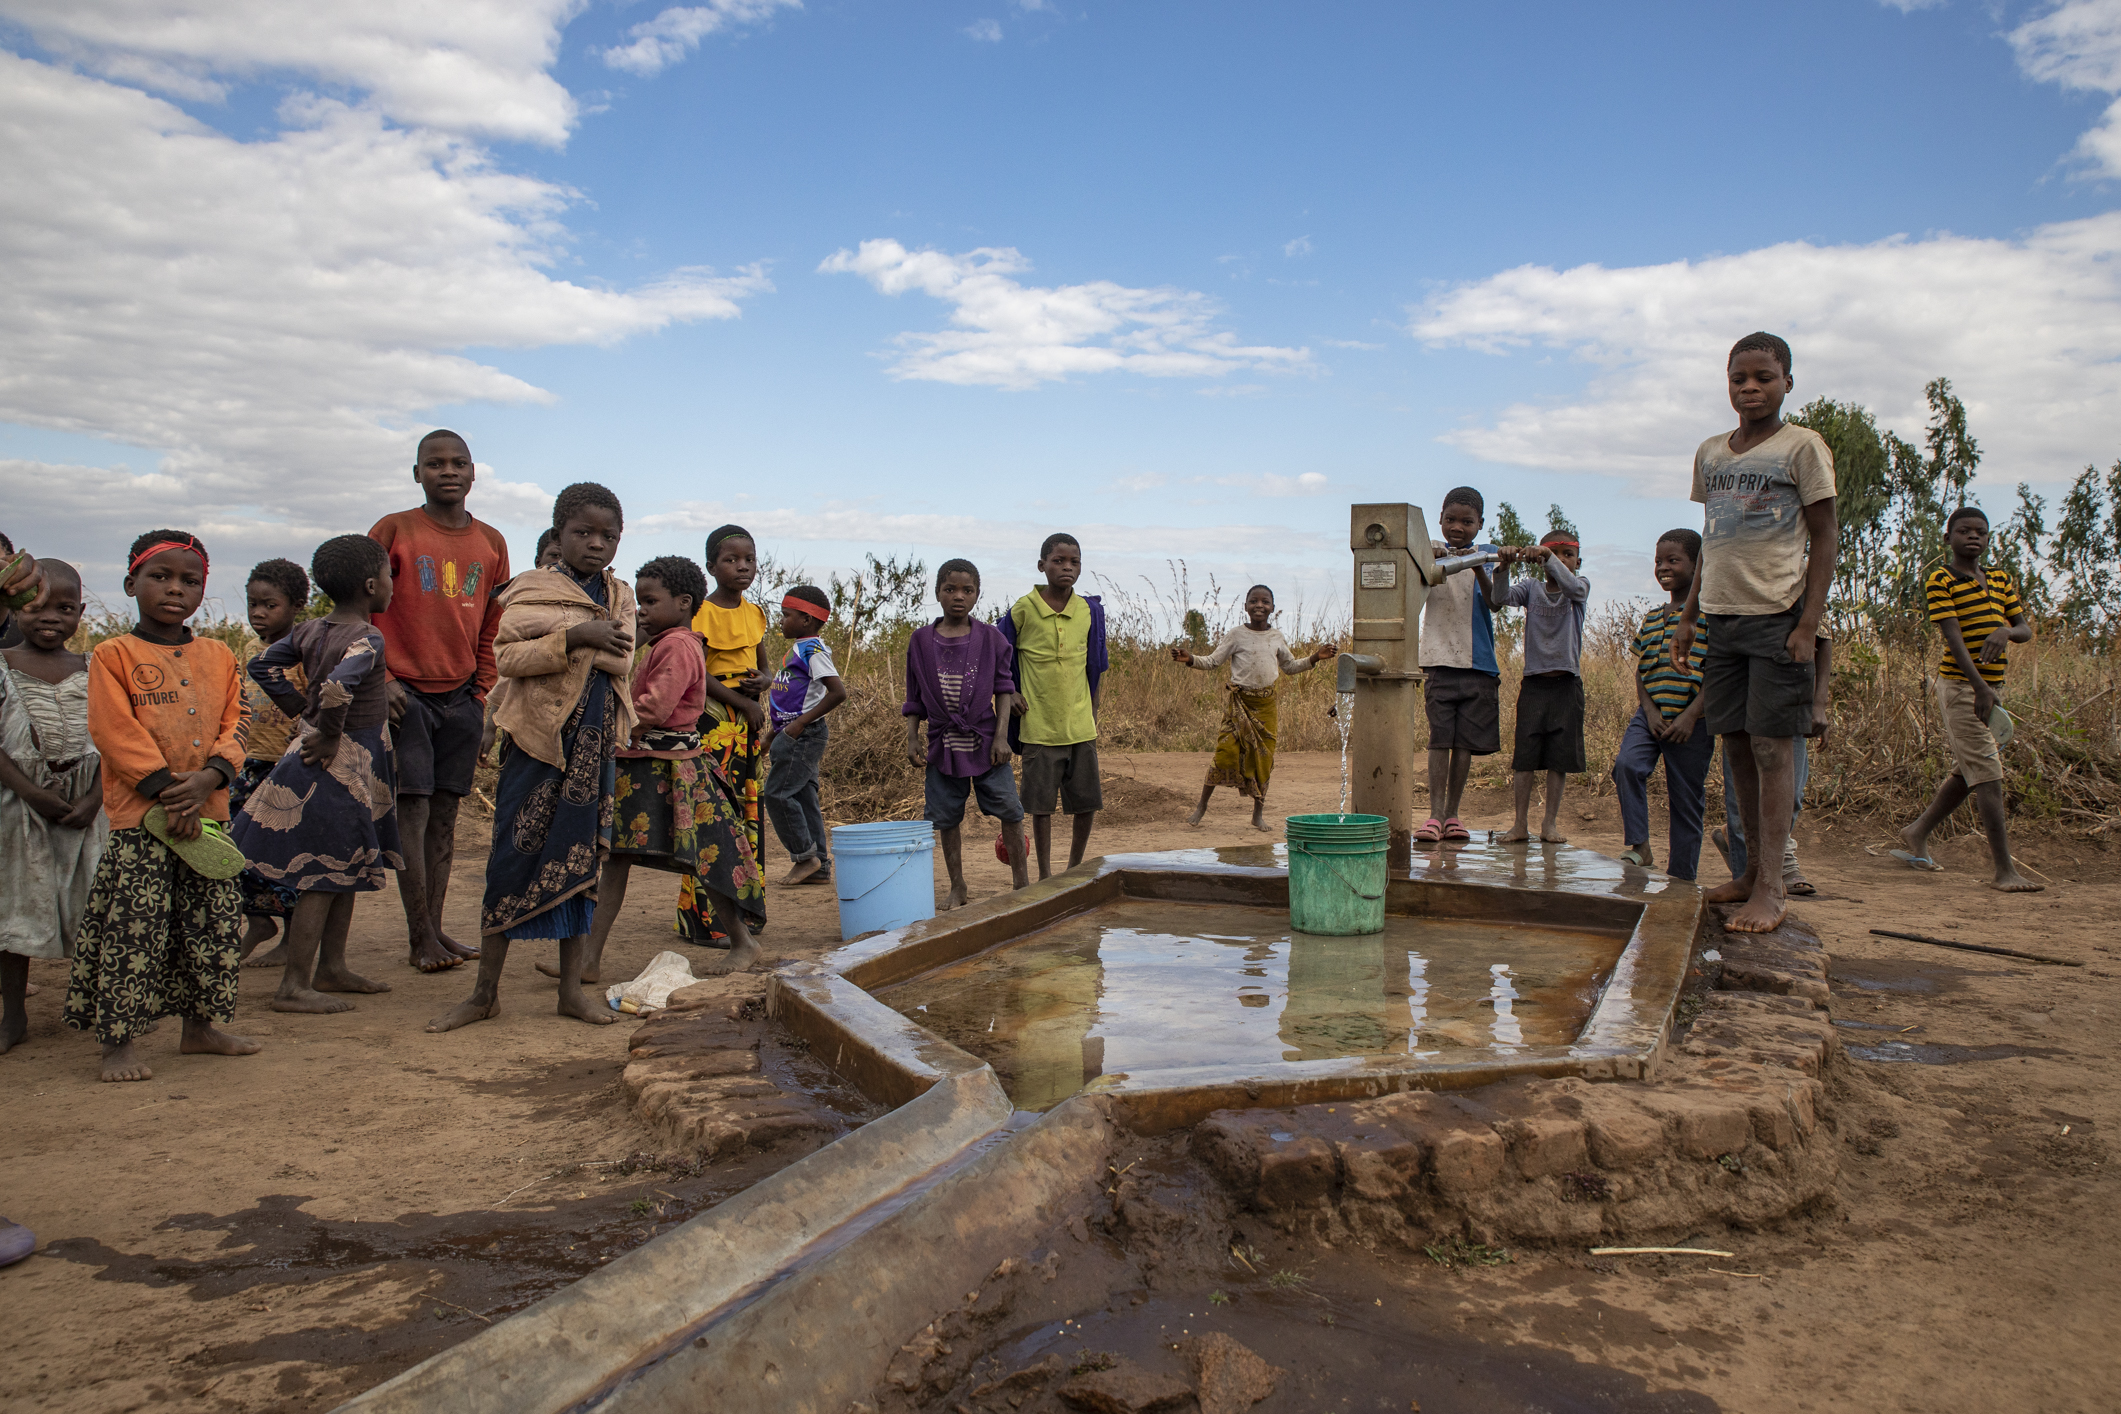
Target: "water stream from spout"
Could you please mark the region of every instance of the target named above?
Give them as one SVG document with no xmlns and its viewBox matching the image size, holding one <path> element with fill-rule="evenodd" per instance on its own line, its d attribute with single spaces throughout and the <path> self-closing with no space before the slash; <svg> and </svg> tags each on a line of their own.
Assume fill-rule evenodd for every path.
<svg viewBox="0 0 2121 1414">
<path fill-rule="evenodd" d="M 1336 716 L 1341 744 L 1341 787 L 1339 803 L 1339 814 L 1344 818 L 1349 811 L 1351 786 L 1350 739 L 1354 706 L 1354 694 L 1342 692 L 1339 696 Z"/>
</svg>

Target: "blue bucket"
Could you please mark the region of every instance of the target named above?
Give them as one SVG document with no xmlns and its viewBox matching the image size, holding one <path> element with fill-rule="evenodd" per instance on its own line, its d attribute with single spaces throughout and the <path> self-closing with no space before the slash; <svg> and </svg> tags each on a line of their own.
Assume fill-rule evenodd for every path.
<svg viewBox="0 0 2121 1414">
<path fill-rule="evenodd" d="M 838 898 L 843 942 L 865 933 L 901 927 L 936 915 L 933 866 L 934 832 L 927 820 L 875 822 L 832 827 L 833 876 Z"/>
</svg>

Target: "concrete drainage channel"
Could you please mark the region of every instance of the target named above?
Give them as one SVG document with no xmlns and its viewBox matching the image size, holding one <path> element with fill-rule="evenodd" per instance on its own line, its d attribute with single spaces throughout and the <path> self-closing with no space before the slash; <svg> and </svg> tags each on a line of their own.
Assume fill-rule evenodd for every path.
<svg viewBox="0 0 2121 1414">
<path fill-rule="evenodd" d="M 1115 1157 L 1150 1136 L 1182 1133 L 1181 1151 L 1219 1183 L 1223 1201 L 1279 1229 L 1389 1236 L 1411 1245 L 1440 1232 L 1485 1242 L 1633 1236 L 1709 1219 L 1765 1221 L 1814 1201 L 1834 1177 L 1834 1149 L 1819 1132 L 1824 1070 L 1837 1056 L 1817 940 L 1793 927 L 1757 940 L 1720 937 L 1722 992 L 1692 999 L 1700 1015 L 1676 1052 L 1666 1044 L 1704 916 L 1697 893 L 1579 850 L 1473 851 L 1452 858 L 1448 879 L 1394 879 L 1391 909 L 1505 921 L 1552 912 L 1625 930 L 1575 1042 L 1101 1075 L 1037 1118 L 1018 1110 L 993 1067 L 892 1010 L 868 991 L 971 959 L 1115 899 L 1285 901 L 1286 878 L 1267 851 L 1184 852 L 1100 859 L 1028 890 L 850 946 L 821 964 L 784 967 L 768 991 L 774 1018 L 888 1113 L 571 1286 L 342 1406 L 346 1411 L 781 1410 L 842 1414 L 888 1388 L 943 1387 L 948 1343 L 918 1338 L 1031 1257 L 1056 1230 L 1125 1220 Z"/>
</svg>

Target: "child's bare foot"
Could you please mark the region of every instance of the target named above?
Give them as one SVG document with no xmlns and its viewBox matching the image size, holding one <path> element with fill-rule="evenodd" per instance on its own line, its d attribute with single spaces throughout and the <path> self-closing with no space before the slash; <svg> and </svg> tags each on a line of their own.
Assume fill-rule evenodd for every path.
<svg viewBox="0 0 2121 1414">
<path fill-rule="evenodd" d="M 40 994 L 42 988 L 37 984 L 32 982 L 26 984 L 25 991 L 25 996 L 32 997 Z"/>
<path fill-rule="evenodd" d="M 278 1012 L 302 1014 L 331 1014 L 349 1011 L 355 1008 L 354 1003 L 329 997 L 311 988 L 299 987 L 281 990 L 269 1003 L 271 1009 Z"/>
<path fill-rule="evenodd" d="M 1707 891 L 1703 896 L 1705 902 L 1713 904 L 1739 902 L 1749 899 L 1753 892 L 1752 876 L 1748 875 L 1721 884 Z"/>
<path fill-rule="evenodd" d="M 938 910 L 944 912 L 966 906 L 969 900 L 967 888 L 962 885 L 954 885 L 947 892 Z"/>
<path fill-rule="evenodd" d="M 756 940 L 747 938 L 744 942 L 733 947 L 725 958 L 707 962 L 699 968 L 702 974 L 712 976 L 724 975 L 747 969 L 757 961 L 760 954 Z"/>
<path fill-rule="evenodd" d="M 15 1046 L 26 1040 L 28 1032 L 26 1014 L 7 1018 L 4 1022 L 0 1022 L 0 1054 L 5 1054 Z"/>
<path fill-rule="evenodd" d="M 791 886 L 807 883 L 822 871 L 823 865 L 816 857 L 795 862 L 787 875 L 780 881 L 783 886 Z"/>
<path fill-rule="evenodd" d="M 411 950 L 407 963 L 421 972 L 430 974 L 460 966 L 466 959 L 445 947 L 438 938 L 421 939 Z"/>
<path fill-rule="evenodd" d="M 475 960 L 481 955 L 478 947 L 460 943 L 445 932 L 438 929 L 436 935 L 441 948 L 446 952 L 462 960 Z"/>
<path fill-rule="evenodd" d="M 1201 826 L 1205 812 L 1204 806 L 1193 813 L 1186 822 L 1189 827 L 1197 828 Z"/>
<path fill-rule="evenodd" d="M 265 952 L 248 957 L 242 964 L 245 968 L 277 968 L 285 966 L 289 954 L 284 941 Z"/>
<path fill-rule="evenodd" d="M 1528 827 L 1524 825 L 1518 825 L 1513 827 L 1499 838 L 1499 842 L 1508 843 L 1529 842 L 1530 834 Z"/>
<path fill-rule="evenodd" d="M 1991 882 L 1990 887 L 1998 891 L 2009 893 L 2027 893 L 2044 891 L 2044 885 L 2027 879 L 2017 872 L 2013 864 L 2002 869 Z"/>
<path fill-rule="evenodd" d="M 442 1033 L 497 1016 L 500 1009 L 497 997 L 482 1002 L 475 996 L 459 1004 L 429 1023 L 425 1029 L 428 1033 Z"/>
<path fill-rule="evenodd" d="M 132 1041 L 127 1041 L 117 1045 L 104 1047 L 101 1062 L 100 1079 L 107 1082 L 140 1081 L 151 1079 L 153 1074 L 151 1068 L 137 1057 Z"/>
<path fill-rule="evenodd" d="M 611 1009 L 603 997 L 586 995 L 579 987 L 570 988 L 563 983 L 559 990 L 556 1010 L 559 1015 L 572 1017 L 597 1026 L 610 1025 L 619 1020 L 621 1014 Z"/>
<path fill-rule="evenodd" d="M 1541 842 L 1549 844 L 1564 844 L 1568 842 L 1568 837 L 1554 833 L 1550 830 L 1543 830 L 1539 836 Z"/>
<path fill-rule="evenodd" d="M 254 1054 L 262 1050 L 262 1043 L 217 1029 L 209 1020 L 202 1018 L 185 1018 L 179 1048 L 180 1054 L 210 1054 L 228 1056 L 240 1056 Z"/>
<path fill-rule="evenodd" d="M 536 970 L 542 975 L 556 979 L 562 976 L 561 968 L 556 962 L 540 961 L 535 964 Z M 601 983 L 600 970 L 586 970 L 580 980 L 584 985 L 597 985 Z"/>
<path fill-rule="evenodd" d="M 1251 828 L 1264 832 L 1270 832 L 1270 828 L 1265 820 L 1263 802 L 1256 802 L 1251 821 Z"/>
<path fill-rule="evenodd" d="M 388 993 L 392 989 L 388 983 L 371 980 L 342 967 L 330 969 L 320 964 L 313 978 L 313 988 L 320 992 L 335 992 L 365 994 Z"/>
<path fill-rule="evenodd" d="M 1927 832 L 1919 831 L 1913 823 L 1899 830 L 1898 834 L 1908 852 L 1918 858 L 1928 858 Z"/>
<path fill-rule="evenodd" d="M 1728 931 L 1744 933 L 1767 933 L 1780 926 L 1787 914 L 1787 902 L 1781 891 L 1778 880 L 1772 886 L 1764 880 L 1732 915 L 1725 925 Z"/>
</svg>

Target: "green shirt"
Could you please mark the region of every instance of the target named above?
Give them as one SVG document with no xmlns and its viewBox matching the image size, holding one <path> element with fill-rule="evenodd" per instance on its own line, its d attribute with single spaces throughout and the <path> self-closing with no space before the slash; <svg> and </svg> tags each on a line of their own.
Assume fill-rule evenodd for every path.
<svg viewBox="0 0 2121 1414">
<path fill-rule="evenodd" d="M 1059 746 L 1095 740 L 1098 734 L 1086 671 L 1091 625 L 1091 605 L 1072 591 L 1064 609 L 1055 612 L 1035 589 L 1018 600 L 1010 611 L 1016 632 L 1016 677 L 1027 708 L 1019 729 L 1022 743 Z"/>
</svg>

